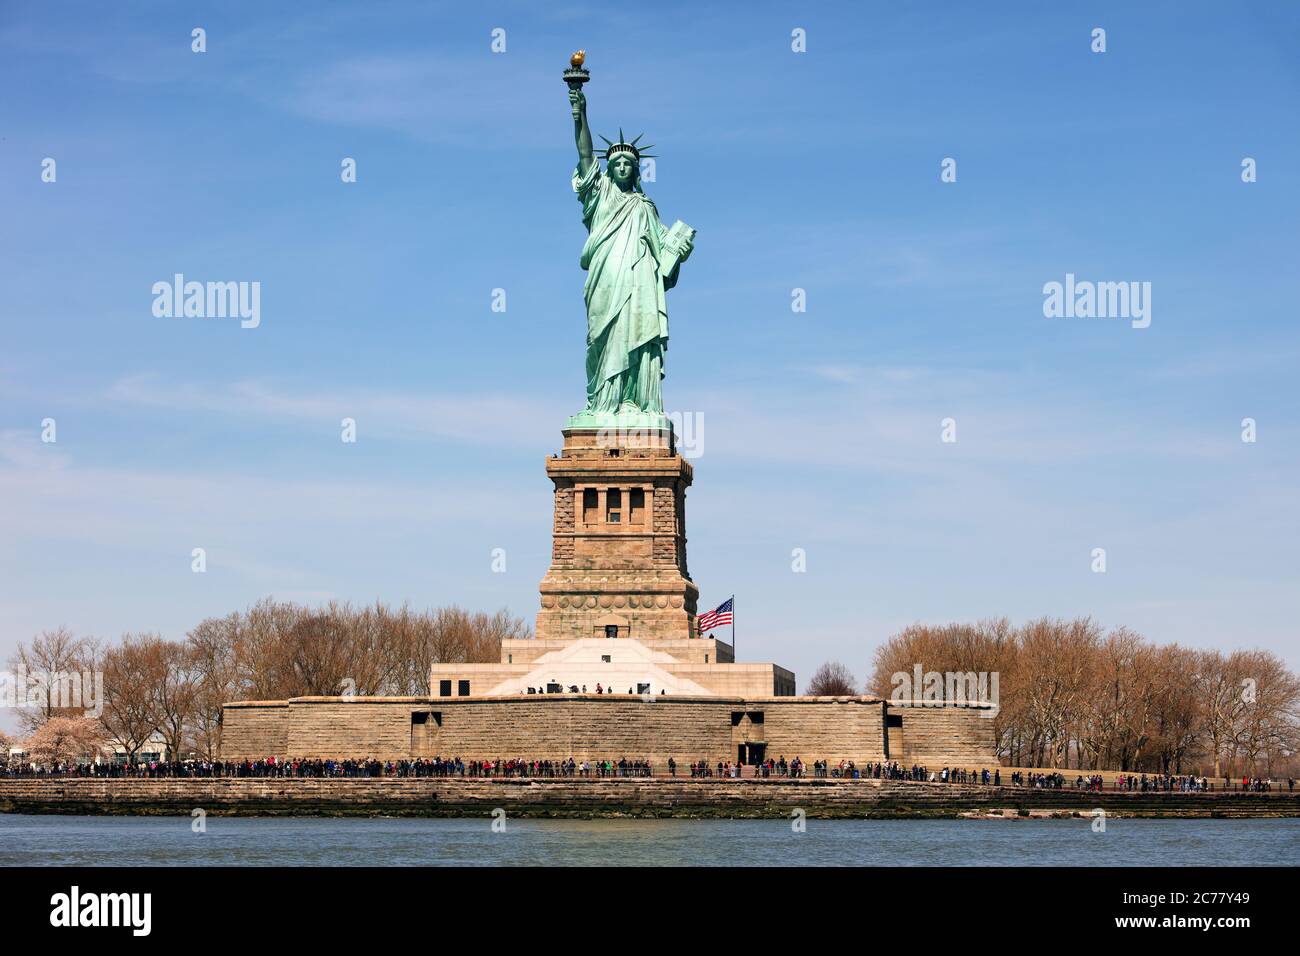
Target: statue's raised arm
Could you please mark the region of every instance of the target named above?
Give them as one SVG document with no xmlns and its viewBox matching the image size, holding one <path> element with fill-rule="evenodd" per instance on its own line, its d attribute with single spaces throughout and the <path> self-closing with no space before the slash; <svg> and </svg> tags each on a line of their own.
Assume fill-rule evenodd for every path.
<svg viewBox="0 0 1300 956">
<path fill-rule="evenodd" d="M 595 161 L 593 148 L 592 137 L 587 117 L 585 95 L 581 89 L 570 89 L 569 95 L 575 127 L 575 138 L 578 154 L 578 166 L 580 173 L 586 174 Z"/>
<path fill-rule="evenodd" d="M 585 60 L 585 50 L 578 50 L 570 57 L 570 69 L 563 75 L 569 90 L 571 111 L 575 126 L 575 139 L 579 156 L 578 165 L 578 172 L 585 176 L 595 161 L 591 133 L 586 114 L 586 101 L 582 88 L 589 78 L 589 72 L 582 67 Z"/>
</svg>

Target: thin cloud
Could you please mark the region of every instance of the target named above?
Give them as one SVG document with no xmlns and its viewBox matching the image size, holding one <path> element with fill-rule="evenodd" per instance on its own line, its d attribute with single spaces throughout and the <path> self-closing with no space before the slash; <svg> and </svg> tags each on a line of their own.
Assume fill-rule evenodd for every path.
<svg viewBox="0 0 1300 956">
<path fill-rule="evenodd" d="M 172 382 L 147 374 L 118 379 L 104 393 L 108 400 L 128 405 L 231 416 L 268 422 L 288 421 L 311 422 L 337 429 L 343 416 L 353 418 L 370 436 L 397 439 L 442 439 L 513 447 L 532 446 L 540 435 L 548 435 L 567 412 L 524 397 L 505 394 L 467 395 L 420 394 L 348 388 L 330 392 L 313 391 L 295 392 L 259 381 L 241 381 L 211 385 Z"/>
</svg>

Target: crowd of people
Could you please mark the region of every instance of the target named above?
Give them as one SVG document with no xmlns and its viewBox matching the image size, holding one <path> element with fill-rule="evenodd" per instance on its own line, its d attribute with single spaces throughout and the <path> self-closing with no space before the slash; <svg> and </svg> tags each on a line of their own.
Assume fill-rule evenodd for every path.
<svg viewBox="0 0 1300 956">
<path fill-rule="evenodd" d="M 466 761 L 459 757 L 391 760 L 362 759 L 282 758 L 271 757 L 231 761 L 207 760 L 79 763 L 65 762 L 49 766 L 28 764 L 0 767 L 0 776 L 30 778 L 49 777 L 126 778 L 201 778 L 226 777 L 255 778 L 280 777 L 318 778 L 429 777 L 520 778 L 530 777 L 575 778 L 649 777 L 653 775 L 653 766 L 650 760 L 609 759 L 577 761 L 573 758 L 548 760 L 527 760 L 523 758 Z"/>
<path fill-rule="evenodd" d="M 19 778 L 68 777 L 105 778 L 151 778 L 276 777 L 329 778 L 426 777 L 491 778 L 644 778 L 656 775 L 651 759 L 606 758 L 597 760 L 504 758 L 476 760 L 434 757 L 382 761 L 371 758 L 282 758 L 270 756 L 261 759 L 118 762 L 61 762 L 48 766 L 31 764 L 0 765 L 0 777 Z M 906 766 L 897 761 L 869 761 L 860 766 L 851 761 L 814 760 L 810 771 L 813 778 L 892 780 L 947 784 L 1004 785 L 1001 770 L 951 768 L 932 770 L 918 764 Z M 1108 787 L 1102 774 L 1077 775 L 1072 785 L 1075 790 L 1168 793 L 1199 793 L 1220 789 L 1205 776 L 1148 774 L 1119 774 Z M 739 762 L 698 760 L 689 763 L 689 778 L 737 779 L 744 777 L 800 779 L 808 775 L 808 765 L 798 756 L 788 761 L 784 755 L 749 766 Z M 1016 770 L 1005 776 L 1012 787 L 1061 790 L 1067 787 L 1067 777 L 1059 771 L 1031 772 Z M 1221 790 L 1250 792 L 1295 791 L 1294 776 L 1279 782 L 1269 778 L 1243 776 L 1239 781 L 1224 777 Z M 666 762 L 667 776 L 677 777 L 677 762 L 670 756 Z"/>
<path fill-rule="evenodd" d="M 1164 793 L 1195 793 L 1210 792 L 1220 789 L 1209 777 L 1186 774 L 1121 774 L 1115 777 L 1108 789 L 1104 775 L 1098 773 L 1086 775 L 1077 775 L 1073 785 L 1075 789 L 1096 792 L 1110 789 L 1123 792 Z M 1237 781 L 1224 776 L 1221 789 L 1225 791 L 1268 792 L 1285 788 L 1287 792 L 1294 792 L 1295 782 L 1294 776 L 1278 782 L 1268 778 L 1246 776 Z M 1011 785 L 1048 789 L 1063 789 L 1067 779 L 1060 772 L 1029 774 L 1017 771 L 1010 775 Z"/>
<path fill-rule="evenodd" d="M 852 760 L 842 760 L 832 767 L 828 761 L 813 761 L 813 776 L 822 778 L 896 780 L 917 782 L 975 784 L 1001 786 L 1001 770 L 971 770 L 947 767 L 937 770 L 932 770 L 923 765 L 914 764 L 909 767 L 897 761 L 869 761 L 858 767 Z"/>
<path fill-rule="evenodd" d="M 1204 776 L 1186 775 L 1168 775 L 1126 774 L 1116 778 L 1115 789 L 1142 792 L 1206 792 L 1216 789 L 1215 782 Z M 1268 778 L 1244 776 L 1239 780 L 1224 776 L 1222 787 L 1223 791 L 1269 792 L 1282 787 L 1282 782 Z M 1295 777 L 1288 777 L 1285 781 L 1286 792 L 1294 792 Z"/>
<path fill-rule="evenodd" d="M 1025 787 L 1035 789 L 1063 789 L 1066 781 L 1064 775 L 1058 772 L 1042 773 L 1032 773 L 1026 774 L 1020 771 L 1015 771 L 1008 776 L 1012 786 Z"/>
<path fill-rule="evenodd" d="M 575 694 L 579 693 L 588 694 L 588 688 L 586 684 L 578 685 L 567 685 L 567 692 L 562 685 L 551 685 L 560 688 L 559 690 L 553 689 L 548 690 L 546 686 L 528 686 L 525 690 L 521 690 L 520 694 L 533 695 L 539 695 L 565 693 Z M 614 695 L 617 691 L 612 687 L 605 688 L 599 681 L 595 686 L 594 694 Z M 626 696 L 646 696 L 650 691 L 636 691 L 630 686 L 626 692 Z M 659 698 L 670 696 L 662 689 L 658 693 Z"/>
<path fill-rule="evenodd" d="M 1115 779 L 1115 789 L 1126 791 L 1154 792 L 1204 792 L 1213 788 L 1207 778 L 1187 775 L 1148 775 L 1144 773 L 1140 775 L 1125 774 Z"/>
<path fill-rule="evenodd" d="M 718 761 L 715 768 L 706 760 L 694 761 L 690 766 L 690 777 L 714 777 L 737 779 L 747 776 L 768 777 L 801 778 L 806 775 L 806 765 L 798 756 L 789 761 L 783 755 L 778 759 L 769 759 L 750 765 L 738 762 Z M 814 765 L 825 764 L 822 760 Z"/>
</svg>

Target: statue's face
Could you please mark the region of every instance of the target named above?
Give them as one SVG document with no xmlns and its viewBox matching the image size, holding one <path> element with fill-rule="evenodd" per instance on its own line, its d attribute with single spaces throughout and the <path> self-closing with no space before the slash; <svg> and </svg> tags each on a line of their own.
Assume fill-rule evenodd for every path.
<svg viewBox="0 0 1300 956">
<path fill-rule="evenodd" d="M 630 185 L 635 180 L 636 166 L 631 157 L 624 154 L 620 154 L 608 162 L 608 173 L 616 184 L 620 186 Z"/>
</svg>

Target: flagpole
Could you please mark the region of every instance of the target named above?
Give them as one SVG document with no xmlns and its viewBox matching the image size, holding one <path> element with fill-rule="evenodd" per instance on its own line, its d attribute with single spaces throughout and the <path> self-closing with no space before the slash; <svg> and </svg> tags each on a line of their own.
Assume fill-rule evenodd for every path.
<svg viewBox="0 0 1300 956">
<path fill-rule="evenodd" d="M 735 595 L 733 594 L 731 598 L 732 606 L 731 623 L 733 651 L 733 663 L 736 663 L 735 646 L 735 628 L 734 624 L 735 614 L 734 599 Z"/>
</svg>

